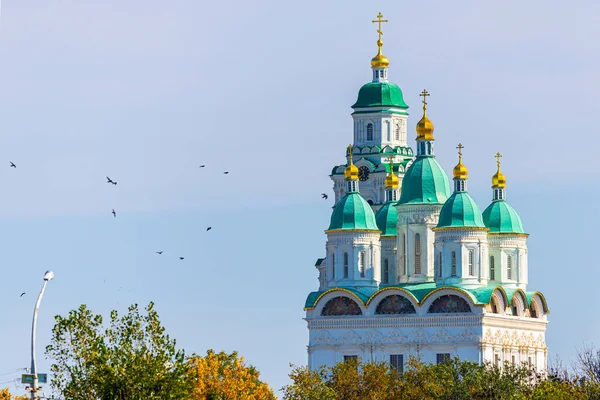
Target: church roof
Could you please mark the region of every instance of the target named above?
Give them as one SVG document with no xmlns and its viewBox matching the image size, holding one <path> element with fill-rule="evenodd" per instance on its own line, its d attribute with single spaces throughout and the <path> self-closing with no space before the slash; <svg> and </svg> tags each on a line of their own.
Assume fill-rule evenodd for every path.
<svg viewBox="0 0 600 400">
<path fill-rule="evenodd" d="M 331 218 L 328 230 L 369 230 L 378 231 L 378 229 L 374 213 L 371 207 L 365 199 L 357 192 L 349 192 L 335 206 Z"/>
<path fill-rule="evenodd" d="M 408 169 L 403 177 L 401 195 L 399 204 L 414 203 L 420 203 L 433 204 L 431 203 L 443 204 L 450 196 L 449 180 L 446 174 L 434 157 L 417 157 Z"/>
<path fill-rule="evenodd" d="M 444 204 L 440 213 L 439 220 L 437 228 L 458 227 L 464 227 L 485 228 L 481 211 L 475 202 L 467 192 L 455 192 Z"/>
<path fill-rule="evenodd" d="M 402 90 L 396 84 L 389 82 L 369 82 L 361 87 L 359 91 L 357 102 L 351 108 L 382 107 L 395 107 L 403 109 L 407 109 L 408 107 L 403 98 Z"/>
<path fill-rule="evenodd" d="M 398 216 L 397 211 L 395 207 L 396 202 L 387 202 L 380 208 L 375 216 L 377 225 L 381 232 L 381 236 L 397 236 L 397 231 L 396 224 L 397 226 Z"/>
<path fill-rule="evenodd" d="M 482 215 L 485 226 L 489 228 L 489 233 L 514 233 L 523 234 L 524 232 L 521 220 L 518 214 L 510 204 L 504 200 L 495 200 L 485 209 Z"/>
</svg>

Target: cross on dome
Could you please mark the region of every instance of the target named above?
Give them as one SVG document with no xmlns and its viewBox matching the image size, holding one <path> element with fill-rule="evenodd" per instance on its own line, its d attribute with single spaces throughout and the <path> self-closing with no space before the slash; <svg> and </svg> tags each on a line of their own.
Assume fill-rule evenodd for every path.
<svg viewBox="0 0 600 400">
<path fill-rule="evenodd" d="M 387 23 L 388 21 L 387 19 L 383 19 L 383 13 L 379 12 L 376 20 L 372 20 L 372 23 L 377 23 L 378 25 L 377 34 L 378 32 L 378 41 L 377 39 L 378 52 L 376 56 L 371 60 L 371 64 L 373 68 L 387 68 L 389 65 L 389 60 L 382 53 L 382 49 L 383 44 L 382 37 L 383 33 L 382 28 L 382 23 Z"/>
<path fill-rule="evenodd" d="M 427 104 L 426 97 L 431 95 L 427 92 L 428 91 L 424 89 L 419 96 L 423 97 L 422 104 L 423 102 L 423 110 L 425 111 L 427 107 Z"/>
<path fill-rule="evenodd" d="M 458 149 L 459 161 L 460 163 L 462 160 L 462 149 L 465 147 L 460 143 L 459 143 L 456 148 Z"/>
<path fill-rule="evenodd" d="M 379 36 L 378 37 L 378 41 L 381 41 L 381 36 L 383 35 L 382 28 L 382 23 L 386 23 L 389 21 L 387 20 L 381 19 L 384 17 L 380 11 L 377 16 L 377 20 L 372 20 L 372 23 L 378 23 L 378 27 L 377 32 Z"/>
<path fill-rule="evenodd" d="M 495 156 L 497 159 L 497 164 L 498 168 L 500 168 L 501 162 L 501 158 L 502 156 L 498 151 Z"/>
</svg>

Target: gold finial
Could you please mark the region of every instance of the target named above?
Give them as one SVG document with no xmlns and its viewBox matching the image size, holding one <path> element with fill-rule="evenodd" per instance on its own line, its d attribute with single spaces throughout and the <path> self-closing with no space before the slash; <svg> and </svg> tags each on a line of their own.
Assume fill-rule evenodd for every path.
<svg viewBox="0 0 600 400">
<path fill-rule="evenodd" d="M 347 167 L 346 168 L 344 173 L 347 180 L 358 180 L 358 169 L 353 163 L 353 146 L 350 144 L 347 148 L 347 150 L 349 158 L 349 162 Z"/>
<path fill-rule="evenodd" d="M 397 189 L 399 186 L 399 180 L 398 176 L 394 173 L 393 164 L 393 156 L 391 153 L 389 157 L 389 162 L 390 172 L 388 176 L 387 176 L 385 180 L 385 184 L 387 188 Z"/>
<path fill-rule="evenodd" d="M 377 20 L 372 20 L 372 23 L 378 23 L 378 27 L 377 31 L 378 35 L 378 42 L 377 40 L 378 51 L 377 55 L 371 60 L 372 67 L 379 68 L 383 67 L 386 68 L 389 66 L 389 60 L 382 53 L 382 47 L 383 43 L 382 38 L 383 34 L 382 29 L 382 23 L 386 23 L 389 21 L 386 19 L 384 20 L 381 12 L 379 12 L 377 16 Z"/>
<path fill-rule="evenodd" d="M 422 102 L 423 104 L 423 111 L 424 111 L 422 119 L 418 122 L 416 127 L 417 133 L 417 140 L 424 140 L 433 141 L 434 139 L 433 133 L 434 129 L 433 123 L 429 120 L 426 114 L 427 104 L 427 97 L 431 95 L 426 91 L 428 90 L 423 90 L 420 94 L 423 98 Z"/>
<path fill-rule="evenodd" d="M 504 174 L 500 171 L 501 159 L 502 155 L 498 152 L 497 154 L 496 152 L 495 158 L 497 158 L 497 170 L 496 174 L 492 177 L 492 188 L 505 188 L 506 186 L 506 178 Z"/>
<path fill-rule="evenodd" d="M 466 180 L 468 176 L 468 170 L 464 164 L 462 162 L 462 150 L 464 147 L 460 142 L 456 148 L 458 149 L 459 161 L 458 163 L 453 170 L 454 178 L 455 179 L 459 179 Z"/>
</svg>

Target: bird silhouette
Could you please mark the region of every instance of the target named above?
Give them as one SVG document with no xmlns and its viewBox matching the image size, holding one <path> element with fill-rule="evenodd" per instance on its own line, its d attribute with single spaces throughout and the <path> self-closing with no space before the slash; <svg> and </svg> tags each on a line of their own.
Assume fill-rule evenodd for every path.
<svg viewBox="0 0 600 400">
<path fill-rule="evenodd" d="M 27 293 L 24 292 L 22 293 L 21 293 L 20 297 L 21 297 Z"/>
<path fill-rule="evenodd" d="M 113 207 L 112 212 L 113 216 L 116 218 L 116 212 Z"/>
<path fill-rule="evenodd" d="M 112 180 L 112 179 L 107 176 L 106 175 L 107 181 L 107 183 L 112 183 L 113 185 L 117 185 L 117 182 Z"/>
<path fill-rule="evenodd" d="M 210 227 L 207 227 L 206 231 L 208 231 L 212 229 L 212 227 L 208 226 Z"/>
<path fill-rule="evenodd" d="M 200 165 L 199 168 L 203 168 L 206 166 L 204 165 Z"/>
<path fill-rule="evenodd" d="M 156 253 L 160 255 L 164 252 L 162 251 L 157 251 Z"/>
<path fill-rule="evenodd" d="M 180 260 L 184 260 L 184 257 L 179 257 Z"/>
<path fill-rule="evenodd" d="M 229 174 L 229 172 L 227 171 L 225 171 L 224 174 Z"/>
<path fill-rule="evenodd" d="M 322 199 L 328 199 L 328 195 L 325 193 L 320 194 L 322 195 Z"/>
<path fill-rule="evenodd" d="M 10 162 L 10 167 L 16 168 L 16 165 L 12 162 Z"/>
</svg>

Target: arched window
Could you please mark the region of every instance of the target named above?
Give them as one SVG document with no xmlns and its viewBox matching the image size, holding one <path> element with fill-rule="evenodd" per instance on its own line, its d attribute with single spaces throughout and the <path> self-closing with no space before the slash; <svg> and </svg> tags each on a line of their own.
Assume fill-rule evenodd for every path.
<svg viewBox="0 0 600 400">
<path fill-rule="evenodd" d="M 442 277 L 442 270 L 443 264 L 442 251 L 439 252 L 438 273 L 438 277 Z"/>
<path fill-rule="evenodd" d="M 385 297 L 378 305 L 375 314 L 415 314 L 416 310 L 410 301 L 404 297 L 399 295 L 392 295 Z"/>
<path fill-rule="evenodd" d="M 366 261 L 365 258 L 366 254 L 364 251 L 359 253 L 359 269 L 360 277 L 365 277 L 365 265 Z"/>
<path fill-rule="evenodd" d="M 451 276 L 456 276 L 456 252 L 453 251 L 451 254 Z"/>
<path fill-rule="evenodd" d="M 385 127 L 387 140 L 388 142 L 391 141 L 391 132 L 390 123 L 389 121 L 385 121 Z"/>
<path fill-rule="evenodd" d="M 455 295 L 442 295 L 433 302 L 430 307 L 428 313 L 458 313 L 471 312 L 471 309 L 467 301 L 460 297 Z"/>
<path fill-rule="evenodd" d="M 400 124 L 396 124 L 395 127 L 395 140 L 398 141 L 400 140 Z"/>
<path fill-rule="evenodd" d="M 382 283 L 387 284 L 389 283 L 389 262 L 387 258 L 385 260 L 384 258 L 384 263 L 383 272 Z"/>
<path fill-rule="evenodd" d="M 407 273 L 406 258 L 406 234 L 403 234 L 402 239 L 402 259 L 403 271 L 403 275 L 406 275 Z"/>
<path fill-rule="evenodd" d="M 344 267 L 343 274 L 344 278 L 348 278 L 348 254 L 346 251 L 344 254 Z"/>
<path fill-rule="evenodd" d="M 495 260 L 494 256 L 490 256 L 490 280 L 495 280 Z"/>
<path fill-rule="evenodd" d="M 335 254 L 332 254 L 332 279 L 335 279 Z"/>
<path fill-rule="evenodd" d="M 416 232 L 415 237 L 415 243 L 414 247 L 415 253 L 415 274 L 421 274 L 421 247 L 420 234 Z"/>
<path fill-rule="evenodd" d="M 512 256 L 508 255 L 507 258 L 507 279 L 512 279 Z"/>
<path fill-rule="evenodd" d="M 474 256 L 474 252 L 473 250 L 469 250 L 468 255 L 468 264 L 469 276 L 474 276 L 474 265 L 473 261 Z"/>
<path fill-rule="evenodd" d="M 356 302 L 349 298 L 340 296 L 341 297 L 336 297 L 328 301 L 324 307 L 321 313 L 322 316 L 331 316 L 354 315 L 363 315 L 359 305 Z"/>
<path fill-rule="evenodd" d="M 374 124 L 371 123 L 367 124 L 367 141 L 372 141 L 374 140 L 373 129 L 373 125 Z"/>
</svg>

